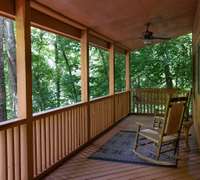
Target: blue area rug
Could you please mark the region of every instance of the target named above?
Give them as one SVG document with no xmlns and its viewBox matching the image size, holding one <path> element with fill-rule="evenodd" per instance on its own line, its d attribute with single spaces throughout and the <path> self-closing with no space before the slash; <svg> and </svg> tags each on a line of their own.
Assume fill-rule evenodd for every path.
<svg viewBox="0 0 200 180">
<path fill-rule="evenodd" d="M 89 159 L 102 160 L 119 162 L 136 164 L 155 165 L 155 164 L 145 161 L 141 159 L 134 154 L 132 150 L 133 150 L 134 141 L 136 133 L 132 131 L 120 131 L 120 132 L 114 135 L 106 144 L 99 148 L 99 150 L 88 157 Z M 138 150 L 149 157 L 154 158 L 156 158 L 146 149 L 151 149 L 152 151 L 156 148 L 153 144 L 149 144 L 147 148 L 142 148 Z M 174 155 L 171 155 L 174 153 L 170 153 L 166 154 L 162 154 L 161 156 L 161 160 L 163 160 L 176 163 L 175 162 Z"/>
</svg>

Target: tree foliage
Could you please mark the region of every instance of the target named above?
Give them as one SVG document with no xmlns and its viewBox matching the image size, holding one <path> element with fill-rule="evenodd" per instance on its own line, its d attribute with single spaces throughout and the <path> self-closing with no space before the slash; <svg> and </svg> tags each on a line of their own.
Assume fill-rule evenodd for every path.
<svg viewBox="0 0 200 180">
<path fill-rule="evenodd" d="M 9 19 L 2 17 L 0 17 L 0 121 L 3 121 L 7 119 L 15 118 L 17 115 L 17 89 L 16 70 L 16 49 L 15 34 L 14 30 L 15 25 L 13 21 Z"/>
<path fill-rule="evenodd" d="M 158 44 L 146 47 L 139 50 L 135 51 L 131 54 L 131 67 L 132 77 L 131 79 L 133 87 L 159 87 L 157 88 L 164 87 L 176 87 L 182 89 L 187 89 L 191 88 L 192 78 L 192 38 L 191 34 L 187 34 L 189 35 L 182 36 L 175 39 Z"/>
<path fill-rule="evenodd" d="M 108 62 L 109 58 L 109 54 L 108 51 L 92 46 L 91 45 L 89 51 L 90 59 L 89 63 L 90 69 L 90 97 L 93 98 L 108 95 L 109 85 L 109 81 L 108 83 L 109 78 L 109 74 L 108 70 L 109 70 L 108 66 L 109 66 Z"/>
<path fill-rule="evenodd" d="M 125 59 L 125 54 L 123 54 L 116 52 L 115 55 L 115 72 L 114 70 L 115 74 L 115 92 L 120 92 L 125 90 L 125 61 L 126 57 Z"/>
<path fill-rule="evenodd" d="M 33 85 L 33 111 L 36 112 L 54 108 L 66 105 L 75 103 L 80 101 L 80 43 L 73 40 L 70 40 L 60 36 L 50 33 L 34 28 L 32 28 L 32 63 Z"/>
</svg>

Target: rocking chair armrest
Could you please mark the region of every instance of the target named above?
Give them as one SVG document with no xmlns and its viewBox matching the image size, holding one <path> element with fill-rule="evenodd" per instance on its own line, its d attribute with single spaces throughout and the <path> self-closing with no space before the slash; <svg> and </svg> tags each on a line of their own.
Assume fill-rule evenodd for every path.
<svg viewBox="0 0 200 180">
<path fill-rule="evenodd" d="M 139 133 L 142 127 L 144 127 L 144 124 L 140 122 L 136 122 L 137 128 L 137 135 Z"/>
<path fill-rule="evenodd" d="M 146 126 L 146 125 L 141 122 L 136 122 L 137 128 L 137 134 L 140 133 L 141 130 L 149 127 Z"/>
<path fill-rule="evenodd" d="M 146 126 L 144 124 L 140 122 L 136 122 L 136 126 L 137 125 L 141 127 L 142 127 Z"/>
<path fill-rule="evenodd" d="M 164 120 L 164 117 L 162 116 L 156 116 L 155 115 L 154 120 Z"/>
</svg>

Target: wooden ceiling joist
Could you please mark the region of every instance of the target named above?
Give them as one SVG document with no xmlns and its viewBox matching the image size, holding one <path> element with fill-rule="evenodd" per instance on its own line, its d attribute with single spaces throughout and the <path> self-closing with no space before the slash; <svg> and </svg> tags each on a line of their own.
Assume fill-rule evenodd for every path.
<svg viewBox="0 0 200 180">
<path fill-rule="evenodd" d="M 32 25 L 39 27 L 40 27 L 47 30 L 51 32 L 54 32 L 60 34 L 66 35 L 73 38 L 78 39 L 82 38 L 81 37 L 81 30 L 68 24 L 62 22 L 56 19 L 38 11 L 32 8 L 31 11 L 31 17 Z"/>
<path fill-rule="evenodd" d="M 89 34 L 89 38 L 88 36 L 89 41 L 91 44 L 100 48 L 102 48 L 108 50 L 110 46 L 110 43 L 102 39 L 101 39 L 98 37 L 91 34 Z"/>
<path fill-rule="evenodd" d="M 10 18 L 14 18 L 15 14 L 15 4 L 13 0 L 1 0 L 0 3 L 0 15 L 2 15 Z"/>
<path fill-rule="evenodd" d="M 84 30 L 87 28 L 83 25 L 79 23 L 75 22 L 72 20 L 64 16 L 60 13 L 53 10 L 54 9 L 49 9 L 49 8 L 45 6 L 40 3 L 33 1 L 31 1 L 31 8 L 35 9 L 51 17 L 53 17 L 58 20 L 62 22 L 70 25 L 79 29 Z"/>
<path fill-rule="evenodd" d="M 117 52 L 121 54 L 125 54 L 126 52 L 126 50 L 118 45 L 119 44 L 115 44 L 115 52 Z"/>
</svg>

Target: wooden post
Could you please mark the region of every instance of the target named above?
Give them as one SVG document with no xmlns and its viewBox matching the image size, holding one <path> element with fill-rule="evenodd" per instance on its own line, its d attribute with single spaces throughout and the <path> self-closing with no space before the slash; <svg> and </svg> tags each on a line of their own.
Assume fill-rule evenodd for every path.
<svg viewBox="0 0 200 180">
<path fill-rule="evenodd" d="M 81 98 L 82 102 L 86 102 L 88 104 L 87 107 L 87 111 L 88 127 L 88 140 L 90 140 L 90 132 L 91 128 L 90 123 L 90 111 L 89 94 L 89 48 L 88 35 L 88 31 L 87 29 L 82 31 L 81 44 Z"/>
<path fill-rule="evenodd" d="M 109 50 L 109 95 L 114 95 L 115 93 L 115 76 L 114 72 L 115 68 L 114 69 L 115 64 L 114 66 L 115 62 L 115 53 L 114 46 L 112 43 Z"/>
<path fill-rule="evenodd" d="M 128 50 L 126 53 L 126 91 L 130 91 L 130 53 Z"/>
<path fill-rule="evenodd" d="M 128 111 L 130 114 L 131 106 L 131 96 L 130 87 L 131 89 L 130 80 L 130 51 L 126 51 L 126 78 L 125 76 L 126 82 L 126 91 L 129 92 L 129 103 L 128 101 L 129 106 L 127 107 L 129 107 Z"/>
<path fill-rule="evenodd" d="M 88 36 L 88 32 L 89 31 L 85 30 L 83 32 L 82 30 L 81 45 L 81 96 L 82 102 L 88 102 L 89 100 L 89 49 Z"/>
<path fill-rule="evenodd" d="M 115 69 L 115 49 L 114 44 L 112 44 L 110 45 L 109 54 L 109 95 L 112 96 L 113 100 L 113 123 L 115 123 L 115 71 L 114 73 Z"/>
<path fill-rule="evenodd" d="M 17 42 L 16 48 L 17 70 L 17 79 L 18 113 L 18 117 L 27 119 L 27 125 L 21 127 L 21 153 L 21 179 L 33 179 L 33 159 L 32 136 L 32 77 L 31 64 L 32 66 L 31 59 L 31 43 L 30 20 L 30 0 L 17 0 L 16 3 L 16 44 Z"/>
</svg>

